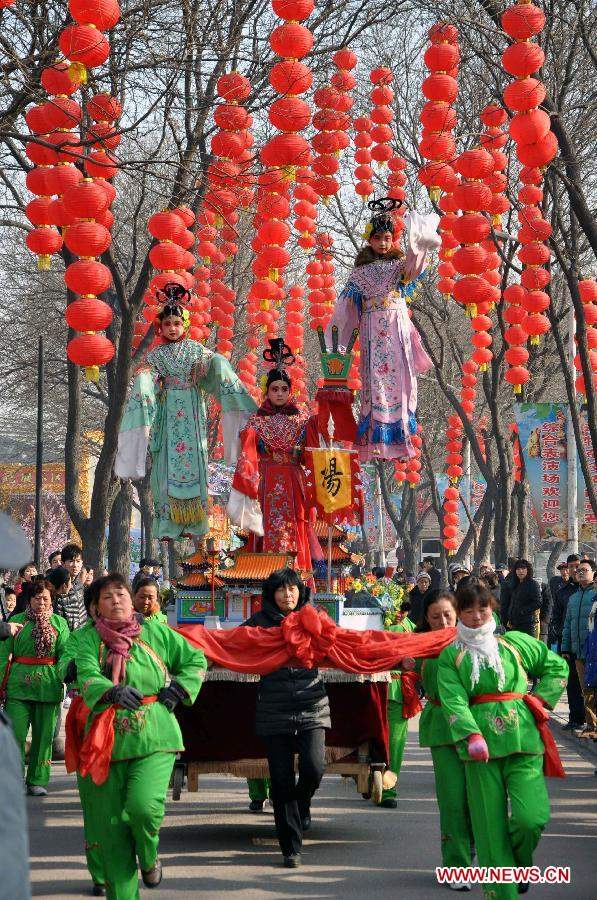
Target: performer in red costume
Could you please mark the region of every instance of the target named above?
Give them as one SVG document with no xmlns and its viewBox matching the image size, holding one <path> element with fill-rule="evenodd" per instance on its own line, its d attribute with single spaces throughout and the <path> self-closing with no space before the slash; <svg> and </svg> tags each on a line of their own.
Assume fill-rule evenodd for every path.
<svg viewBox="0 0 597 900">
<path fill-rule="evenodd" d="M 307 441 L 307 427 L 310 417 L 309 412 L 297 406 L 291 394 L 291 380 L 284 366 L 293 362 L 292 354 L 282 339 L 270 339 L 270 348 L 263 353 L 265 361 L 275 363 L 267 377 L 265 398 L 258 411 L 251 415 L 240 434 L 241 446 L 228 507 L 228 515 L 233 523 L 251 532 L 250 549 L 259 552 L 282 553 L 296 553 L 298 571 L 311 573 L 313 558 L 322 559 L 322 553 L 312 527 L 309 495 L 302 461 Z"/>
</svg>

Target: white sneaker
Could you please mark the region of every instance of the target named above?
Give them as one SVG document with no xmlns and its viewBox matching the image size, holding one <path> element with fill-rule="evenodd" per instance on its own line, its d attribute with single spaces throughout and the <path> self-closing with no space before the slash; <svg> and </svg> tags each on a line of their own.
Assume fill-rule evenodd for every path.
<svg viewBox="0 0 597 900">
<path fill-rule="evenodd" d="M 36 796 L 38 797 L 47 795 L 47 791 L 46 788 L 40 785 L 27 785 L 27 794 L 30 796 Z"/>
<path fill-rule="evenodd" d="M 69 709 L 71 705 L 72 699 L 71 697 L 67 696 L 66 696 L 64 700 L 62 705 L 63 709 Z"/>
<path fill-rule="evenodd" d="M 471 891 L 471 886 L 468 882 L 461 881 L 457 882 L 449 883 L 449 888 L 454 891 L 464 892 L 467 891 Z"/>
</svg>

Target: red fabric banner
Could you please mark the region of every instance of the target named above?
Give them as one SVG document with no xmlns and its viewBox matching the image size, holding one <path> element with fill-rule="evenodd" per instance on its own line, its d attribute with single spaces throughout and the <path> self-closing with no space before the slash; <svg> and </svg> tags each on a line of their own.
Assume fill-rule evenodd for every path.
<svg viewBox="0 0 597 900">
<path fill-rule="evenodd" d="M 286 616 L 281 626 L 266 629 L 257 627 L 239 627 L 224 631 L 211 631 L 200 625 L 184 625 L 177 628 L 194 646 L 203 649 L 207 657 L 222 667 L 239 672 L 264 675 L 286 666 L 310 668 L 327 667 L 355 673 L 367 674 L 399 668 L 403 657 L 435 657 L 456 637 L 456 628 L 448 628 L 426 633 L 400 633 L 381 631 L 354 631 L 338 627 L 323 610 L 317 610 L 310 604 L 301 609 Z"/>
</svg>

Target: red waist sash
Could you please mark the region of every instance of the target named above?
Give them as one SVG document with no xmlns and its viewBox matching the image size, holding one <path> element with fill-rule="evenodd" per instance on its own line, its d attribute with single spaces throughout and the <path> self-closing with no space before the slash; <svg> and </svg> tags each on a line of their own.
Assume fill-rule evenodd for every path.
<svg viewBox="0 0 597 900">
<path fill-rule="evenodd" d="M 55 657 L 37 657 L 19 656 L 14 658 L 13 662 L 22 664 L 27 665 L 55 665 L 56 659 Z"/>
<path fill-rule="evenodd" d="M 72 702 L 67 715 L 65 725 L 66 738 L 65 761 L 67 772 L 77 771 L 83 777 L 90 775 L 93 782 L 98 785 L 104 783 L 108 777 L 115 737 L 114 726 L 115 710 L 123 707 L 113 705 L 95 716 L 89 729 L 85 735 L 85 727 L 91 711 L 79 694 Z M 144 696 L 140 704 L 145 705 L 158 701 L 157 695 Z"/>
<path fill-rule="evenodd" d="M 530 710 L 540 734 L 544 747 L 544 757 L 543 770 L 545 775 L 553 777 L 566 777 L 554 738 L 548 726 L 549 715 L 542 702 L 537 696 L 513 692 L 503 692 L 501 693 L 490 693 L 477 695 L 470 698 L 470 705 L 493 702 L 504 702 L 518 699 L 522 700 Z"/>
</svg>

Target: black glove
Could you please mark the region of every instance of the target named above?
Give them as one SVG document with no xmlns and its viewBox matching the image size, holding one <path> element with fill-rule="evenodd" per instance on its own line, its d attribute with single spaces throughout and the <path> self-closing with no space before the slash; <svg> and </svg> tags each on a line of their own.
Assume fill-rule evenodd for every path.
<svg viewBox="0 0 597 900">
<path fill-rule="evenodd" d="M 143 694 L 137 689 L 129 685 L 117 685 L 107 691 L 104 697 L 105 702 L 120 706 L 125 709 L 132 711 L 137 710 L 141 705 Z"/>
<path fill-rule="evenodd" d="M 64 684 L 70 684 L 76 681 L 77 677 L 77 666 L 76 661 L 73 659 L 69 661 L 69 662 L 65 672 L 64 679 Z"/>
<path fill-rule="evenodd" d="M 176 682 L 172 681 L 169 686 L 161 689 L 158 695 L 158 700 L 167 708 L 169 712 L 173 712 L 178 703 L 183 700 L 188 696 L 185 690 Z"/>
</svg>

